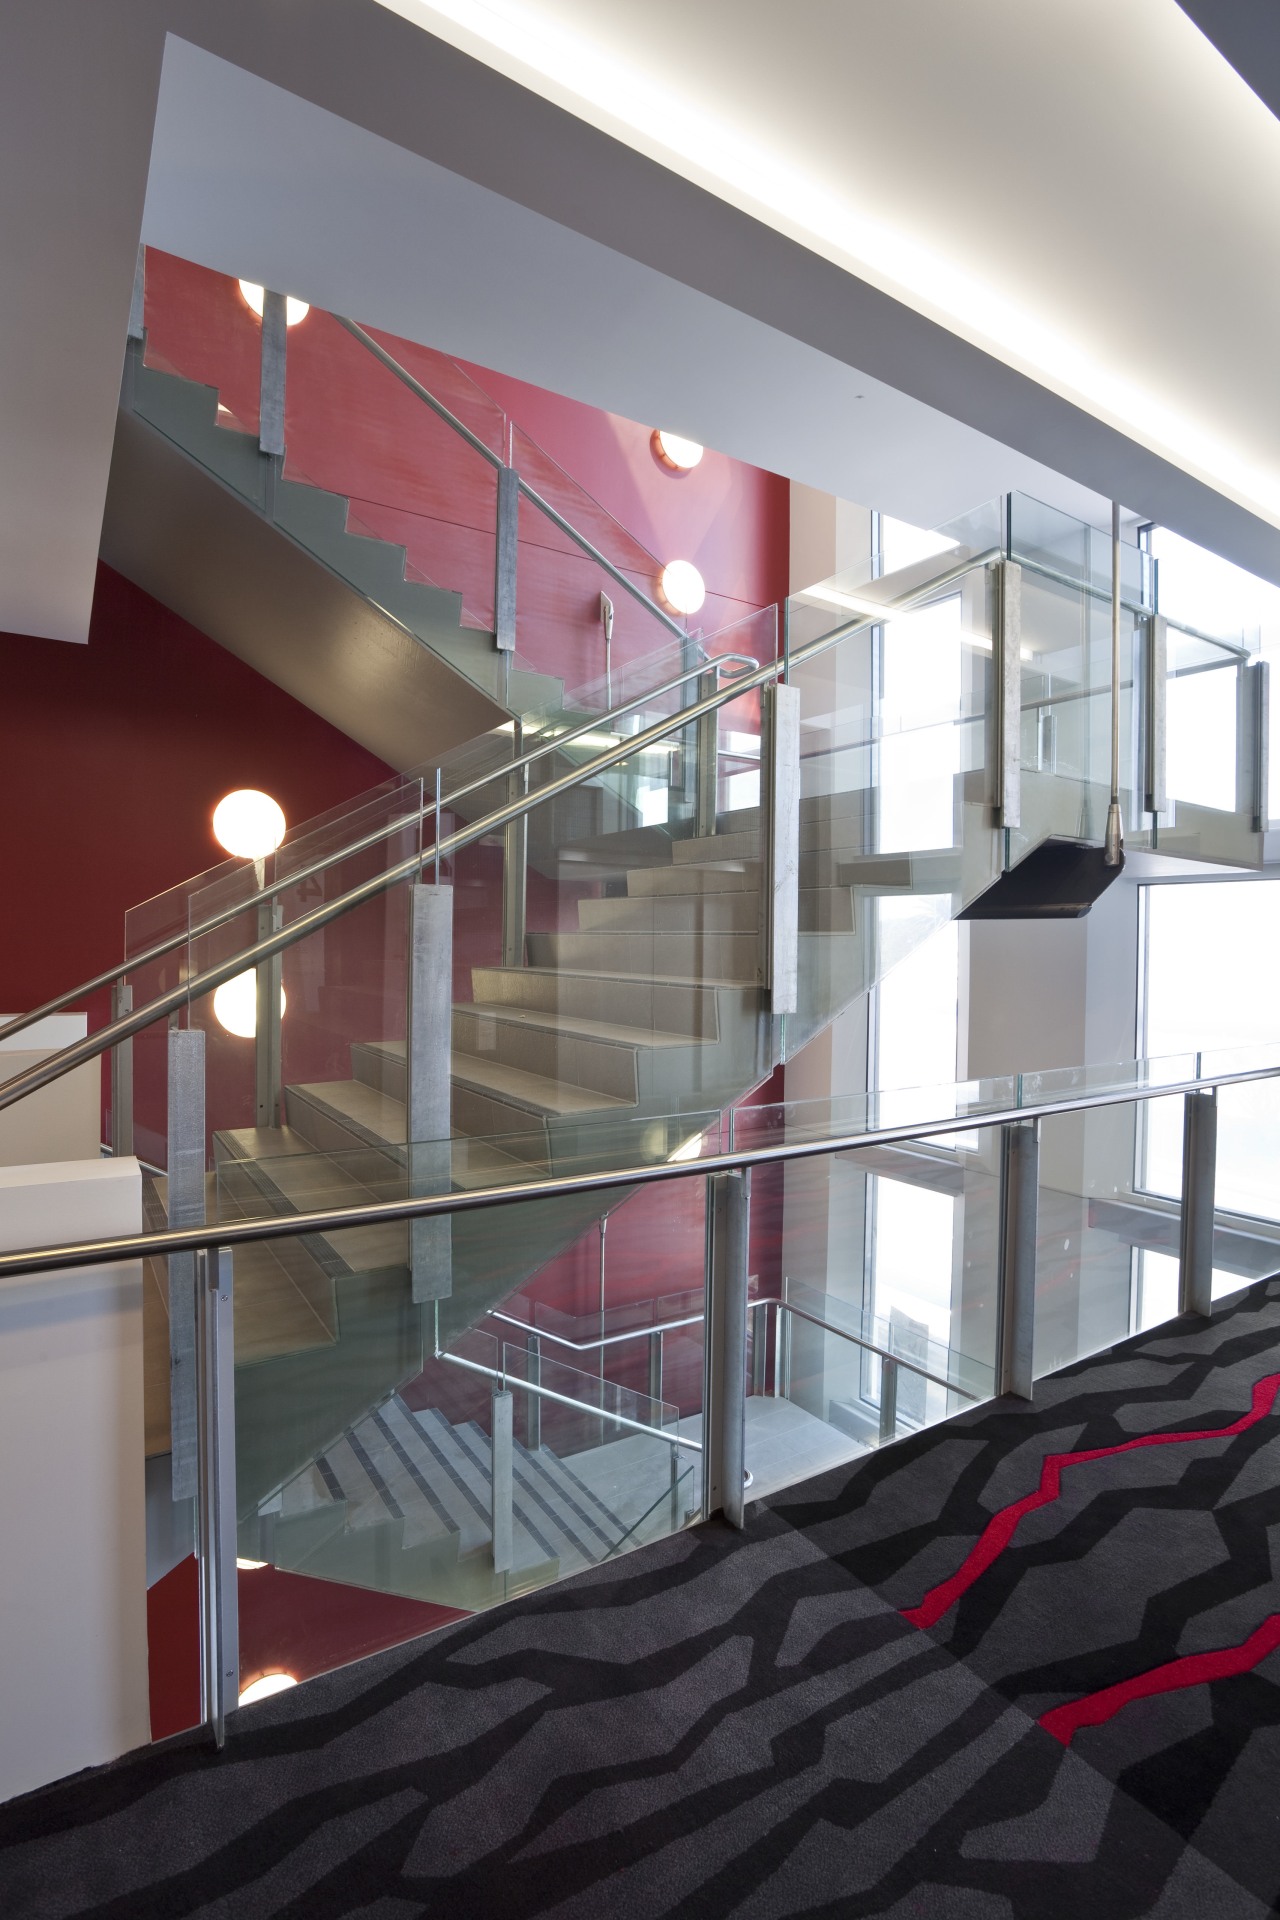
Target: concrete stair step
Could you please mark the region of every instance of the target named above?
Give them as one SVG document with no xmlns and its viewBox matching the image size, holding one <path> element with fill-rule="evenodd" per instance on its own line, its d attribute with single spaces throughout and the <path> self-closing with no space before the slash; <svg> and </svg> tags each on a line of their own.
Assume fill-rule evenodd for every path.
<svg viewBox="0 0 1280 1920">
<path fill-rule="evenodd" d="M 719 1015 L 715 986 L 707 982 L 653 980 L 621 968 L 612 972 L 571 967 L 567 964 L 518 967 L 478 967 L 471 969 L 475 1003 L 514 1008 L 526 1013 L 548 1013 L 650 1031 L 677 1038 L 718 1039 Z"/>
<path fill-rule="evenodd" d="M 584 970 L 642 979 L 739 983 L 757 980 L 761 943 L 757 933 L 717 933 L 695 934 L 662 933 L 560 932 L 530 934 L 527 938 L 531 964 L 544 968 Z"/>
<path fill-rule="evenodd" d="M 758 893 L 760 885 L 760 862 L 755 858 L 747 860 L 708 862 L 694 865 L 684 862 L 668 866 L 631 870 L 627 877 L 628 897 L 672 896 L 690 898 L 711 894 Z"/>
<path fill-rule="evenodd" d="M 582 900 L 577 905 L 581 931 L 633 931 L 648 934 L 671 932 L 697 933 L 757 932 L 760 920 L 760 898 L 758 890 L 714 890 Z"/>
</svg>

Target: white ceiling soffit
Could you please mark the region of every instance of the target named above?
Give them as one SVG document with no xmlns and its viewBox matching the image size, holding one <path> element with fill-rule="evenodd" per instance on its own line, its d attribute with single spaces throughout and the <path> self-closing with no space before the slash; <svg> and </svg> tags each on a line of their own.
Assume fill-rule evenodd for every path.
<svg viewBox="0 0 1280 1920">
<path fill-rule="evenodd" d="M 937 525 L 1004 491 L 1019 489 L 1100 524 L 1108 510 L 1100 496 L 951 417 L 772 327 L 172 36 L 166 47 L 143 226 L 146 242 L 224 272 L 280 286 L 315 303 L 643 422 L 665 423 L 737 457 L 922 525 Z"/>
<path fill-rule="evenodd" d="M 380 2 L 960 335 L 1271 523 L 1280 526 L 1276 251 L 1270 239 L 1280 198 L 1280 125 L 1173 0 L 853 0 L 697 0 L 384 0 Z"/>
</svg>

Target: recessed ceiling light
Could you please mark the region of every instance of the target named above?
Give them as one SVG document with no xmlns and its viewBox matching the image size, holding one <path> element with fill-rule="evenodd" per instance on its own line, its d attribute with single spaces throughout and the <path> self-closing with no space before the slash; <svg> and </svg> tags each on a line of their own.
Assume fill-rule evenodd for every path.
<svg viewBox="0 0 1280 1920">
<path fill-rule="evenodd" d="M 284 812 L 276 800 L 260 790 L 240 789 L 226 794 L 216 805 L 212 818 L 213 833 L 220 845 L 235 858 L 260 859 L 277 849 L 284 837 L 286 824 Z"/>
<path fill-rule="evenodd" d="M 261 320 L 264 311 L 265 297 L 264 288 L 260 285 L 240 279 L 238 283 L 241 294 L 251 311 Z M 292 296 L 286 296 L 286 326 L 293 327 L 300 323 L 310 311 L 310 304 Z"/>
<path fill-rule="evenodd" d="M 703 578 L 692 562 L 677 559 L 664 566 L 659 588 L 668 603 L 678 614 L 691 615 L 700 610 L 706 598 L 706 590 Z"/>
<path fill-rule="evenodd" d="M 655 430 L 653 438 L 654 448 L 662 462 L 675 470 L 686 471 L 694 469 L 703 458 L 704 448 L 700 443 L 665 430 Z"/>
<path fill-rule="evenodd" d="M 296 1677 L 284 1672 L 275 1672 L 263 1675 L 242 1690 L 238 1697 L 238 1705 L 242 1707 L 263 1700 L 299 1684 Z"/>
</svg>

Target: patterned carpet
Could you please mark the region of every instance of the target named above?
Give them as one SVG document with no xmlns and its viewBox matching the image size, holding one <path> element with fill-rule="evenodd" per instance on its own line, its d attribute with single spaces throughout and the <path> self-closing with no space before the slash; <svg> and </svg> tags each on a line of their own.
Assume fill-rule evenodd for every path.
<svg viewBox="0 0 1280 1920">
<path fill-rule="evenodd" d="M 1038 1386 L 1035 1408 L 1001 1402 L 752 1509 L 745 1537 L 713 1524 L 243 1712 L 220 1759 L 199 1748 L 151 1752 L 0 1810 L 0 1910 L 8 1920 L 167 1920 L 167 1916 L 395 1920 L 421 1915 L 571 1920 L 874 1915 L 900 1920 L 1239 1920 L 1272 1912 L 1280 1883 L 1280 1592 L 1270 1547 L 1280 1516 L 1280 1282 L 1271 1281 L 1203 1323 L 1178 1322 Z"/>
</svg>

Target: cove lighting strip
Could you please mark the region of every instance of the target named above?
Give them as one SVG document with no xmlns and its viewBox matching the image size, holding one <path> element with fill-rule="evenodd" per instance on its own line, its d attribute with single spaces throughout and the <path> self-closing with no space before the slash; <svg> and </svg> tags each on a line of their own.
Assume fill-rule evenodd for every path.
<svg viewBox="0 0 1280 1920">
<path fill-rule="evenodd" d="M 516 0 L 378 0 L 382 5 L 755 216 L 1038 381 L 1265 519 L 1280 525 L 1280 474 L 1261 468 L 1206 427 L 1114 368 L 962 267 L 790 166 L 761 142 L 709 113 L 674 83 L 662 85 Z"/>
</svg>

